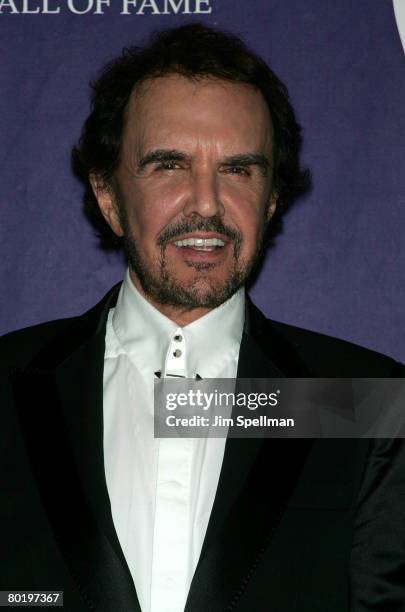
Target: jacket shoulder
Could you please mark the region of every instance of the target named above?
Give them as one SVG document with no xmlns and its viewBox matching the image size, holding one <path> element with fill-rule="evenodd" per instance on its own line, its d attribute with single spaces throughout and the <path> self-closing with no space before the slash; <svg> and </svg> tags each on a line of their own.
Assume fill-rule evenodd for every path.
<svg viewBox="0 0 405 612">
<path fill-rule="evenodd" d="M 266 330 L 265 336 L 268 342 L 276 341 L 283 345 L 287 345 L 302 363 L 306 364 L 309 371 L 314 377 L 405 377 L 405 366 L 397 362 L 392 358 L 375 351 L 355 344 L 351 342 L 284 323 L 268 319 L 259 311 L 262 318 L 261 324 Z"/>
<path fill-rule="evenodd" d="M 0 361 L 9 366 L 24 367 L 28 364 L 44 349 L 50 348 L 55 357 L 68 353 L 78 347 L 81 343 L 94 334 L 105 324 L 109 309 L 115 305 L 121 283 L 112 287 L 104 297 L 93 308 L 78 316 L 54 320 L 11 332 L 0 338 Z"/>
<path fill-rule="evenodd" d="M 358 345 L 351 342 L 316 332 L 278 322 L 272 322 L 280 334 L 286 336 L 300 355 L 318 364 L 318 368 L 325 372 L 326 377 L 331 370 L 336 371 L 336 376 L 380 377 L 389 376 L 395 376 L 398 369 L 398 376 L 404 376 L 405 370 L 403 366 L 390 357 L 370 349 Z"/>
<path fill-rule="evenodd" d="M 2 363 L 18 367 L 23 367 L 28 364 L 41 349 L 43 347 L 68 329 L 79 317 L 71 317 L 62 319 L 50 321 L 10 332 L 0 338 L 0 358 Z"/>
</svg>

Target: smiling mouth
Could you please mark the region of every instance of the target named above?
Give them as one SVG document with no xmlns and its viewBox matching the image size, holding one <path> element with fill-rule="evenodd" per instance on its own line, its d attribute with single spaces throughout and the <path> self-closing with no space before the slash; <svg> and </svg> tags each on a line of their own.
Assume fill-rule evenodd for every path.
<svg viewBox="0 0 405 612">
<path fill-rule="evenodd" d="M 184 248 L 188 248 L 196 251 L 200 251 L 211 252 L 224 247 L 226 242 L 218 238 L 188 238 L 186 239 L 174 241 L 174 243 L 177 247 Z"/>
</svg>

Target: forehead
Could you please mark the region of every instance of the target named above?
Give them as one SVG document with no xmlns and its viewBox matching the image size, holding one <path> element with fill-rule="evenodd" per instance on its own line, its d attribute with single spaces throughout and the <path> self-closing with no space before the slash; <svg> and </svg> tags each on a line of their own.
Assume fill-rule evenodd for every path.
<svg viewBox="0 0 405 612">
<path fill-rule="evenodd" d="M 273 129 L 269 109 L 261 93 L 250 85 L 230 82 L 212 78 L 191 79 L 177 74 L 147 80 L 136 87 L 131 96 L 126 113 L 126 123 L 123 136 L 123 141 L 135 141 L 142 149 L 156 146 L 191 147 L 199 143 L 228 149 L 226 153 L 239 152 L 235 148 L 265 152 L 271 150 Z"/>
</svg>

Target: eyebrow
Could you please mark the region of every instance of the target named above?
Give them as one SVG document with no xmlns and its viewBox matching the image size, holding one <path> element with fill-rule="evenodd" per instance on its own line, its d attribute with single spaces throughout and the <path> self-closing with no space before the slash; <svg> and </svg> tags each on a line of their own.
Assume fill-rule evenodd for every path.
<svg viewBox="0 0 405 612">
<path fill-rule="evenodd" d="M 230 166 L 240 166 L 245 167 L 255 165 L 259 167 L 263 173 L 267 173 L 270 169 L 271 165 L 269 159 L 265 155 L 257 153 L 246 153 L 244 154 L 239 154 L 225 158 L 222 163 L 223 165 Z"/>
<path fill-rule="evenodd" d="M 158 149 L 152 151 L 148 153 L 139 160 L 138 165 L 140 169 L 144 168 L 148 165 L 158 162 L 171 161 L 184 161 L 190 158 L 186 154 L 178 150 L 172 149 Z"/>
<path fill-rule="evenodd" d="M 265 155 L 257 153 L 244 153 L 226 157 L 222 160 L 221 165 L 229 166 L 240 166 L 245 167 L 255 165 L 259 167 L 264 174 L 268 172 L 271 166 L 269 160 Z M 180 150 L 172 149 L 157 149 L 148 153 L 139 160 L 138 166 L 141 170 L 152 163 L 168 161 L 186 161 L 190 160 L 190 156 Z"/>
</svg>

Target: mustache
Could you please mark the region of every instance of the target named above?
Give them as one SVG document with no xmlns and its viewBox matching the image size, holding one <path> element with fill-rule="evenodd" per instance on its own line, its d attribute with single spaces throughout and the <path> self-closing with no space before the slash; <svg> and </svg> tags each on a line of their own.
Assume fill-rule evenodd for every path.
<svg viewBox="0 0 405 612">
<path fill-rule="evenodd" d="M 197 231 L 210 232 L 216 232 L 225 236 L 239 246 L 242 241 L 242 236 L 240 232 L 224 224 L 220 217 L 213 216 L 209 218 L 201 218 L 193 220 L 192 219 L 170 226 L 163 231 L 158 240 L 158 246 L 163 247 L 180 235 Z"/>
</svg>

